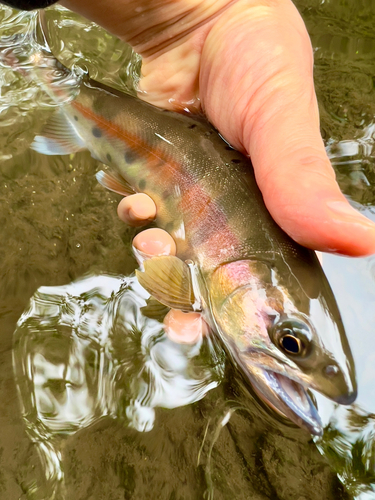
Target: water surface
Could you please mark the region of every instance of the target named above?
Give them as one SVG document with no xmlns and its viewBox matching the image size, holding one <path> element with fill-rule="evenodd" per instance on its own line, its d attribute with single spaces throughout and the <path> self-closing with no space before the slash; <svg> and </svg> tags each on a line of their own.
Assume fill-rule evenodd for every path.
<svg viewBox="0 0 375 500">
<path fill-rule="evenodd" d="M 159 317 L 147 310 L 147 298 L 130 276 L 136 265 L 131 253 L 132 231 L 117 220 L 116 208 L 119 198 L 97 186 L 94 174 L 101 166 L 85 152 L 65 157 L 43 157 L 28 147 L 53 109 L 35 81 L 31 83 L 9 69 L 0 68 L 0 220 L 1 224 L 0 293 L 0 397 L 0 499 L 49 499 L 198 499 L 208 491 L 217 499 L 295 500 L 348 499 L 367 500 L 375 498 L 374 427 L 375 419 L 373 326 L 375 322 L 375 258 L 354 260 L 324 255 L 324 266 L 340 306 L 357 367 L 359 387 L 358 401 L 349 408 L 338 407 L 317 394 L 319 410 L 327 426 L 324 437 L 315 443 L 302 431 L 285 425 L 248 391 L 214 339 L 201 339 L 195 346 L 180 346 L 166 339 Z M 314 45 L 316 85 L 322 120 L 322 133 L 341 186 L 356 207 L 375 220 L 374 130 L 375 8 L 371 0 L 301 0 L 296 3 L 306 22 Z M 87 67 L 91 76 L 107 84 L 132 91 L 139 72 L 139 59 L 129 48 L 94 25 L 57 7 L 48 14 L 53 23 L 53 50 L 67 66 L 76 64 Z M 35 48 L 29 38 L 34 28 L 34 14 L 21 14 L 4 7 L 0 8 L 0 45 L 20 45 L 25 63 Z M 235 408 L 228 424 L 216 432 Z"/>
</svg>

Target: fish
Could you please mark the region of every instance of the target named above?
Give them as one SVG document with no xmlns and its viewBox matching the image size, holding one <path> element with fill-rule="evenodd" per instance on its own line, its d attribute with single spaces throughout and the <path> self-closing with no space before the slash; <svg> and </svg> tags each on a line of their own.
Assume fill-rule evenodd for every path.
<svg viewBox="0 0 375 500">
<path fill-rule="evenodd" d="M 34 140 L 30 147 L 39 153 L 50 155 L 70 154 L 87 149 L 94 158 L 108 166 L 113 174 L 102 171 L 96 177 L 104 186 L 122 194 L 144 193 L 151 197 L 157 208 L 155 224 L 169 233 L 176 242 L 176 256 L 158 256 L 145 261 L 141 270 L 136 271 L 139 282 L 157 301 L 166 306 L 184 311 L 199 311 L 218 336 L 228 356 L 266 406 L 273 408 L 287 420 L 315 435 L 323 435 L 323 426 L 310 391 L 315 390 L 335 402 L 346 406 L 356 399 L 357 389 L 354 362 L 336 300 L 315 253 L 292 240 L 275 222 L 268 211 L 256 182 L 250 159 L 232 148 L 203 116 L 195 116 L 159 109 L 129 94 L 113 89 L 91 79 L 87 73 L 76 68 L 67 69 L 44 47 L 39 48 L 29 69 L 55 102 L 57 110 Z"/>
</svg>

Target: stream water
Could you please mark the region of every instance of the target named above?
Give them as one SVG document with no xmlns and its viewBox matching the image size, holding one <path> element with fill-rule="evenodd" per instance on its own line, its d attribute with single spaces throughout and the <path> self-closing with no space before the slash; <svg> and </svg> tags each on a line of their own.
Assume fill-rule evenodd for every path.
<svg viewBox="0 0 375 500">
<path fill-rule="evenodd" d="M 322 262 L 340 307 L 356 363 L 359 388 L 358 400 L 349 407 L 340 407 L 316 394 L 318 407 L 326 427 L 323 437 L 314 441 L 304 431 L 286 425 L 246 390 L 240 376 L 226 360 L 221 347 L 210 336 L 191 346 L 175 344 L 166 337 L 159 319 L 147 307 L 147 296 L 131 275 L 137 265 L 130 250 L 134 231 L 124 226 L 115 215 L 119 196 L 104 191 L 94 179 L 99 164 L 86 151 L 69 156 L 45 157 L 28 148 L 34 137 L 54 109 L 36 84 L 9 69 L 0 67 L 0 329 L 0 498 L 42 500 L 188 499 L 202 498 L 272 500 L 375 499 L 375 388 L 375 352 L 372 335 L 375 322 L 375 258 L 349 259 L 325 255 Z M 316 88 L 320 105 L 322 133 L 343 191 L 357 208 L 375 221 L 375 33 L 375 3 L 371 0 L 298 0 L 296 4 L 305 19 L 314 46 Z M 91 23 L 57 6 L 47 13 L 53 24 L 52 49 L 63 63 L 85 65 L 94 79 L 131 92 L 141 63 L 130 48 Z M 0 49 L 10 43 L 20 48 L 25 62 L 34 49 L 29 38 L 35 27 L 35 15 L 0 7 Z"/>
</svg>

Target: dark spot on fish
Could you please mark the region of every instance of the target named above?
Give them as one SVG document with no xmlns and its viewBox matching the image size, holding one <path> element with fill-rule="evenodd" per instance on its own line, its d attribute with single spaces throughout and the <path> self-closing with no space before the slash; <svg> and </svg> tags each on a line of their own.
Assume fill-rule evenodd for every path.
<svg viewBox="0 0 375 500">
<path fill-rule="evenodd" d="M 93 137 L 100 138 L 102 136 L 102 132 L 99 128 L 95 127 L 94 128 L 93 126 L 92 133 L 95 136 Z"/>
<path fill-rule="evenodd" d="M 241 160 L 239 159 L 232 159 L 231 162 L 235 164 L 237 164 L 241 163 Z"/>
<path fill-rule="evenodd" d="M 131 150 L 127 150 L 129 151 L 126 151 L 124 156 L 126 163 L 131 164 L 136 160 L 137 156 L 135 152 Z"/>
<path fill-rule="evenodd" d="M 74 120 L 77 121 L 78 121 L 78 116 L 74 115 Z"/>
<path fill-rule="evenodd" d="M 166 223 L 165 230 L 169 233 L 171 233 L 173 231 L 174 227 L 174 223 L 173 221 Z"/>
<path fill-rule="evenodd" d="M 112 160 L 111 156 L 108 152 L 106 156 L 106 157 L 109 162 L 113 161 Z"/>
<path fill-rule="evenodd" d="M 146 185 L 146 181 L 145 179 L 141 179 L 139 182 L 139 189 L 143 190 L 144 188 L 145 190 Z"/>
<path fill-rule="evenodd" d="M 165 199 L 169 197 L 170 193 L 168 190 L 165 190 L 162 195 L 163 198 Z"/>
<path fill-rule="evenodd" d="M 188 126 L 189 129 L 193 129 L 197 127 L 197 125 L 196 124 L 192 124 Z"/>
</svg>

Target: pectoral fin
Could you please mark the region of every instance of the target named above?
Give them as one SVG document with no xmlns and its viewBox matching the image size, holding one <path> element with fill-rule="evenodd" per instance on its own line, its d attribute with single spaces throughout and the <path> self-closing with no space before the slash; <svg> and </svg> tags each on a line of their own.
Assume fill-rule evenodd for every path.
<svg viewBox="0 0 375 500">
<path fill-rule="evenodd" d="M 135 194 L 135 190 L 129 185 L 125 179 L 115 172 L 105 172 L 102 170 L 96 173 L 96 178 L 101 185 L 107 189 L 121 195 L 126 196 L 130 195 Z"/>
<path fill-rule="evenodd" d="M 160 256 L 144 261 L 144 272 L 136 271 L 136 275 L 140 284 L 157 300 L 168 307 L 185 311 L 190 311 L 194 310 L 193 305 L 195 301 L 193 290 L 192 281 L 189 267 L 179 258 L 172 256 Z"/>
<path fill-rule="evenodd" d="M 43 129 L 41 135 L 37 135 L 30 147 L 37 152 L 47 155 L 61 155 L 73 153 L 87 149 L 82 139 L 68 120 L 63 112 L 59 110 L 50 117 Z"/>
</svg>

